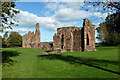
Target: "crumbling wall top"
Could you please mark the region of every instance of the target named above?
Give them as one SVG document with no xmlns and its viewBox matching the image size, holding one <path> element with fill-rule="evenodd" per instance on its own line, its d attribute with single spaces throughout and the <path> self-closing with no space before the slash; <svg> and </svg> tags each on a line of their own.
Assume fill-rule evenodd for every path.
<svg viewBox="0 0 120 80">
<path fill-rule="evenodd" d="M 41 23 L 37 23 L 36 26 L 36 30 L 39 30 L 40 24 Z"/>
</svg>

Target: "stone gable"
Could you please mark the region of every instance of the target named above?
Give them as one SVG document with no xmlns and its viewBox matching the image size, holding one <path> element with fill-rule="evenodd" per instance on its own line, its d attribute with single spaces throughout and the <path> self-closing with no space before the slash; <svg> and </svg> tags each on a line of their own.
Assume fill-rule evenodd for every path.
<svg viewBox="0 0 120 80">
<path fill-rule="evenodd" d="M 95 48 L 95 25 L 92 24 L 91 21 L 86 18 L 87 19 L 84 19 L 83 23 L 83 27 L 74 27 L 76 26 L 72 27 L 74 26 L 67 27 L 57 28 L 57 33 L 55 33 L 55 35 L 53 37 L 53 51 L 56 52 L 65 52 L 80 51 L 93 51 L 97 50 Z"/>
</svg>

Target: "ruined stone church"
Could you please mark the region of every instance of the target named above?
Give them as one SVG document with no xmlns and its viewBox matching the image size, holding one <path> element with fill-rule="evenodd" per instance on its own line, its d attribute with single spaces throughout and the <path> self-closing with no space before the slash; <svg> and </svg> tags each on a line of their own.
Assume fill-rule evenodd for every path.
<svg viewBox="0 0 120 80">
<path fill-rule="evenodd" d="M 40 42 L 40 32 L 39 28 L 40 26 L 38 22 L 36 25 L 36 29 L 35 33 L 30 31 L 29 30 L 28 34 L 23 35 L 22 40 L 22 47 L 24 48 L 28 48 L 41 49 L 51 49 L 51 45 L 48 44 L 50 43 L 44 43 Z"/>
<path fill-rule="evenodd" d="M 92 24 L 91 21 L 86 18 L 87 19 L 84 19 L 83 23 L 83 27 L 76 27 L 70 26 L 72 27 L 67 27 L 57 28 L 57 33 L 55 33 L 55 35 L 53 37 L 53 51 L 58 52 L 65 52 L 80 51 L 93 51 L 97 50 L 95 48 L 95 25 Z"/>
<path fill-rule="evenodd" d="M 29 30 L 28 34 L 23 35 L 22 40 L 22 47 L 25 48 L 43 49 L 48 49 L 52 49 L 52 52 L 65 52 L 80 51 L 93 51 L 97 50 L 95 48 L 95 25 L 91 23 L 91 21 L 86 18 L 87 19 L 84 19 L 83 23 L 83 27 L 79 27 L 71 26 L 67 27 L 57 28 L 57 33 L 55 33 L 55 35 L 53 37 L 53 47 L 51 48 L 51 45 L 48 43 L 44 43 L 40 42 L 40 32 L 39 28 L 40 26 L 38 22 L 36 25 L 36 29 L 35 33 L 30 31 Z"/>
</svg>

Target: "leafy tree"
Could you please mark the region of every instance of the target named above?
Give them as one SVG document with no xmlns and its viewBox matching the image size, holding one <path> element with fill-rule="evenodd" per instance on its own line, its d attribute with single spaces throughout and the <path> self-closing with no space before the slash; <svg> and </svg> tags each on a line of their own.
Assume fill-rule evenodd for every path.
<svg viewBox="0 0 120 80">
<path fill-rule="evenodd" d="M 2 46 L 2 36 L 0 34 L 0 49 Z"/>
<path fill-rule="evenodd" d="M 7 40 L 7 46 L 9 47 L 22 46 L 22 36 L 17 32 L 11 32 L 10 35 Z"/>
<path fill-rule="evenodd" d="M 120 43 L 120 34 L 118 34 L 115 30 L 114 33 L 110 33 L 108 36 L 108 42 L 107 40 L 106 45 L 112 46 L 115 45 L 119 45 Z"/>
<path fill-rule="evenodd" d="M 5 41 L 8 37 L 8 32 L 7 30 L 3 36 L 5 39 Z"/>
<path fill-rule="evenodd" d="M 120 23 L 119 24 L 120 20 L 120 15 L 115 16 L 113 15 L 116 14 L 120 14 L 120 13 L 115 13 L 114 14 L 108 15 L 106 18 L 105 22 L 99 24 L 99 28 L 98 26 L 96 29 L 99 34 L 97 38 L 104 44 L 102 45 L 108 45 L 113 46 L 111 45 L 116 45 L 120 44 L 120 25 L 119 27 Z"/>
<path fill-rule="evenodd" d="M 1 18 L 0 27 L 0 32 L 4 32 L 2 31 L 7 28 L 13 29 L 12 28 L 11 26 L 16 24 L 15 23 L 15 22 L 19 22 L 12 18 L 16 15 L 14 14 L 18 14 L 20 11 L 14 9 L 16 5 L 15 6 L 15 2 L 0 2 L 0 6 L 1 4 L 2 6 L 1 5 L 2 11 L 0 11 L 0 20 Z M 16 25 L 18 25 L 17 23 Z"/>
<path fill-rule="evenodd" d="M 2 46 L 3 48 L 7 47 L 7 42 L 6 44 L 5 38 L 2 38 Z"/>
<path fill-rule="evenodd" d="M 110 30 L 108 31 L 112 32 L 117 31 L 115 32 L 120 33 L 120 12 L 118 12 L 107 16 L 106 19 L 106 27 L 107 25 Z M 119 15 L 116 15 L 117 14 Z"/>
<path fill-rule="evenodd" d="M 107 39 L 107 37 L 109 33 L 106 26 L 105 22 L 99 24 L 100 27 L 96 27 L 98 28 L 96 29 L 99 34 L 98 35 L 97 40 L 98 38 L 101 42 L 105 42 Z"/>
<path fill-rule="evenodd" d="M 96 12 L 96 8 L 95 10 L 96 6 L 98 8 L 97 12 L 108 13 L 108 15 L 105 20 L 105 22 L 99 24 L 99 28 L 98 26 L 97 31 L 99 34 L 97 37 L 102 43 L 104 45 L 116 45 L 120 44 L 120 1 L 117 2 L 117 0 L 116 1 L 115 3 L 115 0 L 103 0 L 105 1 L 98 0 L 95 2 L 90 2 L 92 1 L 87 2 L 87 0 L 84 0 L 85 4 L 86 2 L 88 6 L 89 5 L 93 6 L 93 7 Z M 99 5 L 99 9 L 98 7 Z"/>
<path fill-rule="evenodd" d="M 99 0 L 96 0 L 96 2 L 84 0 L 84 3 L 87 3 L 88 5 L 92 5 L 94 8 L 99 6 L 100 8 L 99 7 L 98 11 L 104 11 L 111 12 L 115 12 L 116 13 L 120 11 L 120 1 L 108 0 L 101 0 L 103 1 Z"/>
<path fill-rule="evenodd" d="M 4 37 L 3 39 L 1 35 L 0 37 L 0 48 L 3 47 L 7 47 L 7 45 Z"/>
</svg>

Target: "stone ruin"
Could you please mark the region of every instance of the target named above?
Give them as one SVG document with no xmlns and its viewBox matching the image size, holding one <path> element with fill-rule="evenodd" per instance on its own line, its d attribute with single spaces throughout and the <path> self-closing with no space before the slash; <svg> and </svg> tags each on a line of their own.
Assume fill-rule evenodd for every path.
<svg viewBox="0 0 120 80">
<path fill-rule="evenodd" d="M 57 33 L 55 33 L 55 35 L 53 37 L 53 51 L 56 52 L 65 52 L 80 51 L 93 51 L 97 50 L 95 48 L 95 25 L 92 24 L 91 21 L 86 18 L 87 19 L 84 19 L 83 23 L 83 27 L 72 27 L 74 26 L 67 27 L 57 28 Z"/>
<path fill-rule="evenodd" d="M 50 43 L 44 43 L 40 42 L 40 30 L 39 29 L 40 25 L 38 22 L 36 25 L 36 29 L 35 33 L 30 31 L 29 30 L 28 34 L 23 35 L 22 40 L 22 47 L 24 48 L 28 48 L 41 49 L 51 49 L 51 45 L 48 44 Z"/>
<path fill-rule="evenodd" d="M 51 48 L 51 45 L 48 43 L 44 43 L 40 42 L 40 36 L 39 23 L 36 24 L 36 29 L 35 33 L 30 31 L 29 30 L 28 34 L 23 35 L 22 42 L 23 40 L 22 45 L 22 47 L 25 48 L 43 49 L 48 49 L 52 49 L 53 54 L 55 52 L 65 52 L 80 51 L 96 51 L 95 46 L 95 25 L 91 23 L 91 21 L 86 18 L 87 19 L 84 19 L 83 23 L 83 27 L 79 27 L 71 26 L 67 27 L 57 28 L 57 33 L 55 33 L 55 35 L 53 37 L 53 47 Z"/>
</svg>

